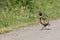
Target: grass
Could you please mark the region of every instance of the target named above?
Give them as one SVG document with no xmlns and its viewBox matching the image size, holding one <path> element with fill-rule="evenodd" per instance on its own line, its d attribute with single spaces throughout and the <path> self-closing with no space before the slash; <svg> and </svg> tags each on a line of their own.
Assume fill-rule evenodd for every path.
<svg viewBox="0 0 60 40">
<path fill-rule="evenodd" d="M 19 24 L 18 25 L 15 25 L 11 27 L 4 27 L 4 28 L 0 28 L 0 34 L 4 34 L 16 29 L 18 29 L 18 28 L 23 28 L 27 26 L 30 26 L 30 25 L 35 25 L 35 24 L 38 24 L 38 21 L 36 20 L 32 22 L 29 22 L 29 23 L 24 23 L 24 24 L 21 24 L 19 25 Z M 36 21 L 36 22 L 35 22 Z"/>
<path fill-rule="evenodd" d="M 1 0 L 0 3 L 0 34 L 8 32 L 14 29 L 16 29 L 21 28 L 25 26 L 33 24 L 31 25 L 38 23 L 39 23 L 38 11 L 41 11 L 42 12 L 44 17 L 48 19 L 46 20 L 52 20 L 59 19 L 60 17 L 60 0 L 11 0 L 13 1 L 9 0 Z"/>
</svg>

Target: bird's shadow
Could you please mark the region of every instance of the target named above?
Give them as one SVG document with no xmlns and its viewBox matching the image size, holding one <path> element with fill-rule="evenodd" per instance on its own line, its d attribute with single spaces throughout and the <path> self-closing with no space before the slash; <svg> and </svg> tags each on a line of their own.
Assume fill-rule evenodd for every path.
<svg viewBox="0 0 60 40">
<path fill-rule="evenodd" d="M 46 28 L 44 29 L 39 29 L 42 30 L 52 30 L 50 28 Z"/>
</svg>

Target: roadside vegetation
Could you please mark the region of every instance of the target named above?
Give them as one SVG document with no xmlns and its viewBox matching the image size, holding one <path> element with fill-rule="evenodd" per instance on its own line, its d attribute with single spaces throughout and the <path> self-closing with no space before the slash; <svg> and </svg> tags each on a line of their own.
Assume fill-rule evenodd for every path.
<svg viewBox="0 0 60 40">
<path fill-rule="evenodd" d="M 40 10 L 43 14 L 43 16 L 49 20 L 52 20 L 60 18 L 60 0 L 0 0 L 0 33 L 3 33 L 8 32 L 14 29 L 15 29 L 29 25 L 30 25 L 34 24 L 39 23 L 38 11 L 39 12 Z"/>
</svg>

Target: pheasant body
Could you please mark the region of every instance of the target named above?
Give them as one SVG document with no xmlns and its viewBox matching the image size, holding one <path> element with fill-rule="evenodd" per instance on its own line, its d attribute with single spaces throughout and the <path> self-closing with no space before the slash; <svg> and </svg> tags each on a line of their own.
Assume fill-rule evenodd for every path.
<svg viewBox="0 0 60 40">
<path fill-rule="evenodd" d="M 44 18 L 43 19 L 42 14 L 43 13 L 39 12 L 40 22 L 44 27 L 43 28 L 49 25 L 50 25 L 48 21 Z"/>
</svg>

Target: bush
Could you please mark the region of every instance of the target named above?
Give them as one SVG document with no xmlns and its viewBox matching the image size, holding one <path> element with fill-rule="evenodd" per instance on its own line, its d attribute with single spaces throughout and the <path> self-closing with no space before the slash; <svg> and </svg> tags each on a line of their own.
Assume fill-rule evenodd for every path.
<svg viewBox="0 0 60 40">
<path fill-rule="evenodd" d="M 36 20 L 38 20 L 38 11 L 41 11 L 43 14 L 43 16 L 50 20 L 52 19 L 56 19 L 58 17 L 59 19 L 60 15 L 60 10 L 59 12 L 60 8 L 60 0 L 0 0 L 0 27 L 2 28 L 3 27 L 7 27 L 20 24 L 23 24 L 35 21 Z"/>
</svg>

